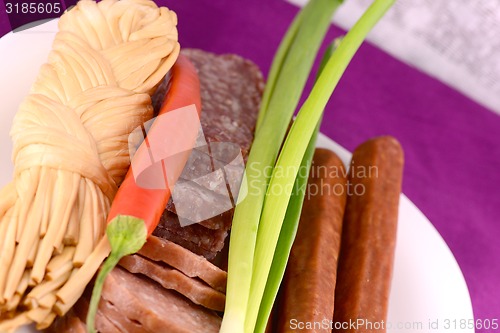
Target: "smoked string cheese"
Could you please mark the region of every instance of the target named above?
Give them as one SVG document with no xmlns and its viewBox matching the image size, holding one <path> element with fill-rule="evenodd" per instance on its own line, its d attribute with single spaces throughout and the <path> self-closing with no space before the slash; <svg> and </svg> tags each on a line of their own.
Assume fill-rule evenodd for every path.
<svg viewBox="0 0 500 333">
<path fill-rule="evenodd" d="M 12 182 L 0 190 L 0 332 L 11 331 L 26 323 L 35 322 L 38 328 L 48 327 L 57 315 L 63 315 L 75 303 L 109 251 L 109 244 L 104 236 L 108 211 L 114 196 L 129 167 L 128 137 L 131 131 L 152 117 L 153 113 L 150 96 L 159 82 L 173 65 L 179 53 L 176 13 L 147 0 L 104 0 L 98 3 L 88 0 L 83 0 L 59 19 L 59 28 L 46 64 L 42 66 L 30 93 L 19 107 L 12 128 L 14 175 Z"/>
</svg>

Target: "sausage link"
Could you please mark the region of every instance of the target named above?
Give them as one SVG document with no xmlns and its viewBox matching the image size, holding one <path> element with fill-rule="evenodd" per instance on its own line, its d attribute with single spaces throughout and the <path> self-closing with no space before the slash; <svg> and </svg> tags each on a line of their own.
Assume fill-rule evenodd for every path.
<svg viewBox="0 0 500 333">
<path fill-rule="evenodd" d="M 396 239 L 399 197 L 401 189 L 404 158 L 402 148 L 395 138 L 384 136 L 367 141 L 358 147 L 353 154 L 348 185 L 349 191 L 344 222 L 339 262 L 337 285 L 335 295 L 334 332 L 346 332 L 381 333 L 385 332 Z M 358 322 L 359 326 L 347 325 L 353 321 Z"/>
<path fill-rule="evenodd" d="M 340 246 L 342 222 L 346 201 L 346 172 L 342 161 L 331 151 L 324 149 L 316 149 L 311 168 L 308 186 L 296 238 L 291 251 L 280 295 L 279 319 L 277 323 L 277 332 L 331 332 L 330 325 L 324 325 L 325 321 L 329 323 L 333 317 L 334 303 L 334 295 L 337 267 L 337 262 Z"/>
</svg>

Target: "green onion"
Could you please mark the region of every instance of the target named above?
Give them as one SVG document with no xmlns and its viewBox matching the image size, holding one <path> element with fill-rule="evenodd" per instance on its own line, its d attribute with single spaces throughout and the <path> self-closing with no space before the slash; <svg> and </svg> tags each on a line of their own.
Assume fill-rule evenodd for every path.
<svg viewBox="0 0 500 333">
<path fill-rule="evenodd" d="M 391 6 L 394 0 L 375 0 L 359 20 L 346 35 L 329 60 L 296 118 L 285 141 L 269 184 L 259 225 L 257 238 L 250 296 L 245 321 L 245 332 L 253 332 L 256 324 L 257 316 L 259 310 L 272 262 L 274 253 L 290 199 L 292 188 L 298 173 L 298 169 L 304 157 L 308 145 L 320 120 L 324 108 L 347 66 L 368 33 Z"/>
<path fill-rule="evenodd" d="M 279 75 L 287 54 L 296 36 L 297 31 L 301 23 L 303 11 L 300 11 L 293 20 L 282 41 L 274 57 L 268 76 L 260 107 L 260 109 L 256 125 L 256 131 L 259 129 L 267 109 Z M 308 75 L 306 74 L 301 76 L 304 85 Z"/>
<path fill-rule="evenodd" d="M 279 237 L 265 289 L 262 301 L 260 305 L 255 332 L 264 332 L 284 274 L 290 253 L 297 231 L 305 195 L 311 163 L 315 150 L 317 137 L 319 130 L 319 124 L 318 124 L 310 141 L 300 167 L 300 171 L 305 170 L 305 173 L 299 172 L 295 181 L 294 190 L 290 199 L 281 231 Z M 318 77 L 337 46 L 342 39 L 338 38 L 326 49 L 318 70 Z"/>
<path fill-rule="evenodd" d="M 270 177 L 268 170 L 274 166 L 289 124 L 296 108 L 316 54 L 325 35 L 334 11 L 340 4 L 341 0 L 312 0 L 301 12 L 294 21 L 291 30 L 281 44 L 277 55 L 273 62 L 270 77 L 270 84 L 266 85 L 265 97 L 259 115 L 259 124 L 255 139 L 247 162 L 246 175 L 248 184 L 250 184 L 246 198 L 236 206 L 232 227 L 230 247 L 228 262 L 228 280 L 225 312 L 221 329 L 221 333 L 244 333 L 244 325 L 247 309 L 252 276 L 254 253 L 258 228 L 265 195 Z"/>
<path fill-rule="evenodd" d="M 301 165 L 302 170 L 306 170 L 305 174 L 299 173 L 295 181 L 294 187 L 294 191 L 290 199 L 281 231 L 279 237 L 268 278 L 266 284 L 262 301 L 258 310 L 258 314 L 256 326 L 254 330 L 255 333 L 265 331 L 271 311 L 283 278 L 291 248 L 296 235 L 308 182 L 308 177 L 312 158 L 314 154 L 319 126 L 316 129 L 315 134 L 311 139 Z"/>
<path fill-rule="evenodd" d="M 334 12 L 342 4 L 343 0 L 311 0 L 295 17 L 285 35 L 274 57 L 266 84 L 259 112 L 256 129 L 258 131 L 269 110 L 279 113 L 282 110 L 295 110 L 297 106 L 317 53 L 329 26 Z"/>
</svg>

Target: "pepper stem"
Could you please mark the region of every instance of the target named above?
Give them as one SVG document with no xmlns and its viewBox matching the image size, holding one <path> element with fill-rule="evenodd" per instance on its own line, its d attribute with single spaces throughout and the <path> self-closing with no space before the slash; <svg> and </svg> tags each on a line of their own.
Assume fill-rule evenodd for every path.
<svg viewBox="0 0 500 333">
<path fill-rule="evenodd" d="M 95 326 L 95 318 L 104 283 L 107 276 L 119 262 L 125 256 L 135 253 L 140 250 L 147 240 L 147 229 L 143 220 L 135 217 L 130 216 L 118 215 L 109 223 L 106 230 L 106 234 L 110 243 L 111 251 L 109 256 L 103 263 L 95 281 L 94 287 L 91 298 L 86 322 L 88 333 L 96 333 Z"/>
</svg>

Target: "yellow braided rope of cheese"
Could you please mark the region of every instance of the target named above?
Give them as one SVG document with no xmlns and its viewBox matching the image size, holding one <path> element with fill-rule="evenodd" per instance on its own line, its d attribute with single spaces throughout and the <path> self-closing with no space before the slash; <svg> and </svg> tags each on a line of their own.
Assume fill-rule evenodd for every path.
<svg viewBox="0 0 500 333">
<path fill-rule="evenodd" d="M 55 317 L 55 313 L 62 315 L 75 303 L 109 251 L 109 246 L 104 235 L 107 215 L 113 198 L 129 167 L 128 136 L 132 130 L 152 117 L 151 93 L 176 60 L 179 50 L 175 13 L 148 0 L 105 0 L 98 3 L 90 0 L 82 0 L 59 19 L 59 28 L 46 64 L 42 66 L 30 93 L 19 107 L 12 128 L 14 175 L 13 181 L 0 191 L 0 333 L 30 322 L 36 322 L 39 328 L 48 327 Z"/>
</svg>

